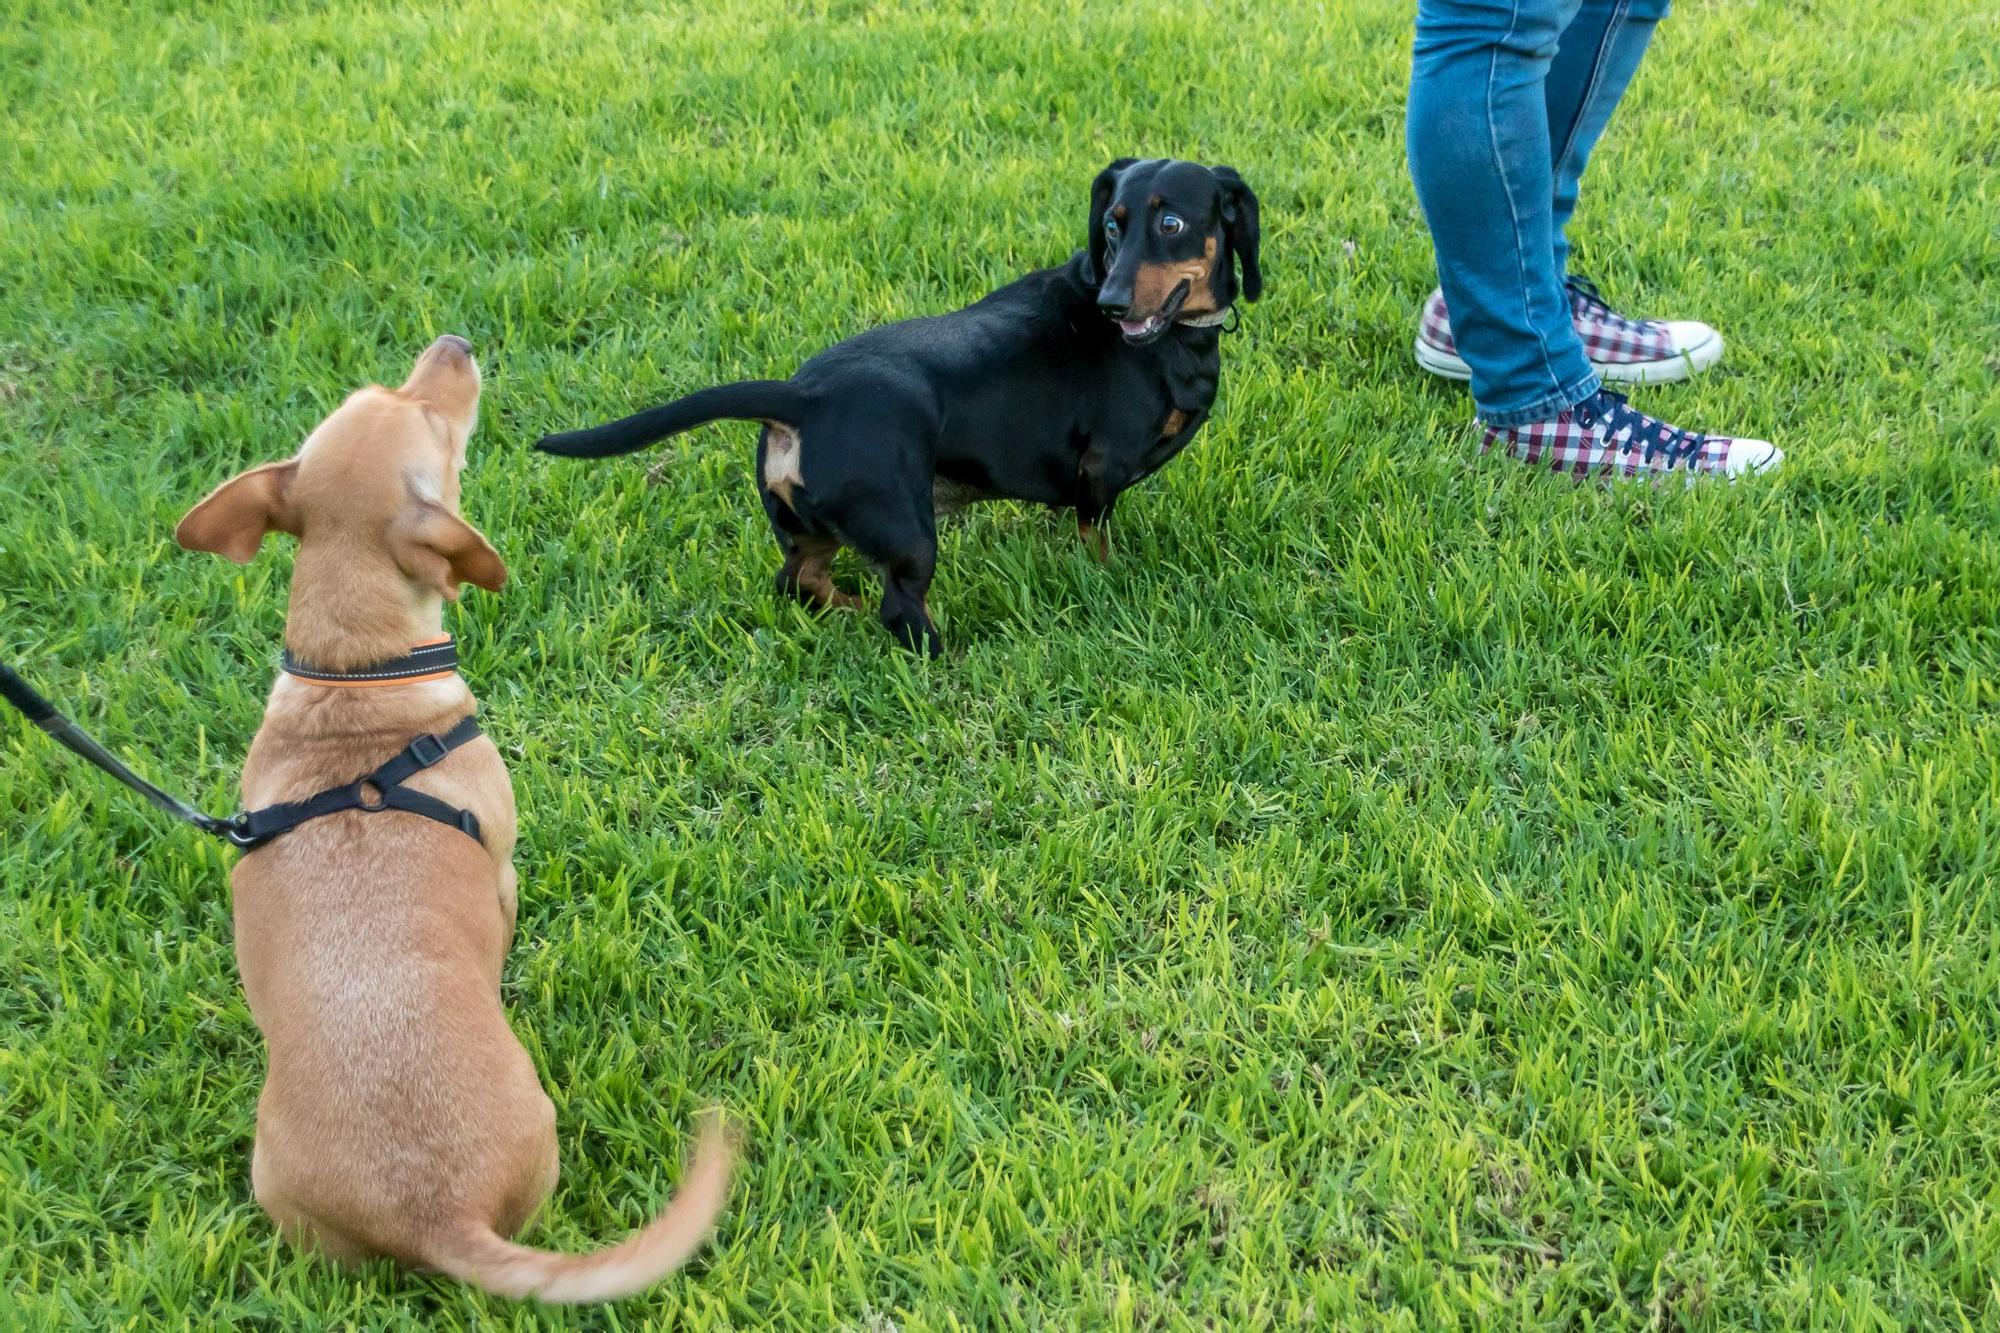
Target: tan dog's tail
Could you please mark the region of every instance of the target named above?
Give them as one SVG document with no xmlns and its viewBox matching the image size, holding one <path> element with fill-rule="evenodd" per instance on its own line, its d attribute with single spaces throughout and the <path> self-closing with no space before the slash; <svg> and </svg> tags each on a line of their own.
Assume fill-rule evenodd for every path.
<svg viewBox="0 0 2000 1333">
<path fill-rule="evenodd" d="M 689 1168 L 674 1201 L 646 1227 L 620 1243 L 594 1252 L 574 1256 L 514 1244 L 481 1224 L 468 1228 L 429 1259 L 439 1271 L 494 1293 L 516 1299 L 532 1298 L 549 1303 L 605 1302 L 635 1294 L 669 1275 L 689 1258 L 708 1236 L 725 1202 L 737 1147 L 719 1114 L 708 1116 Z"/>
</svg>

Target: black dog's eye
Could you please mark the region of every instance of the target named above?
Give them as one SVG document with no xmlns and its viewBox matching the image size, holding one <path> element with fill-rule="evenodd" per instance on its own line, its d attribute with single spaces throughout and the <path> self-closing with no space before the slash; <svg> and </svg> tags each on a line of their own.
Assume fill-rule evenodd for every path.
<svg viewBox="0 0 2000 1333">
<path fill-rule="evenodd" d="M 1178 215 L 1171 213 L 1164 213 L 1159 221 L 1162 233 L 1169 236 L 1178 235 L 1185 229 L 1185 223 Z"/>
<path fill-rule="evenodd" d="M 1109 238 L 1115 240 L 1119 237 L 1121 229 L 1120 224 L 1116 218 L 1107 218 L 1104 225 L 1105 234 Z"/>
</svg>

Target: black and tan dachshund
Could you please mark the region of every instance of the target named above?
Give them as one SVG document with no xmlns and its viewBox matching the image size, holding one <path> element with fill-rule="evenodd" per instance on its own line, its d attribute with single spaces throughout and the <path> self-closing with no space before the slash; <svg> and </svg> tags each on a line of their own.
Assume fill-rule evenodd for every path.
<svg viewBox="0 0 2000 1333">
<path fill-rule="evenodd" d="M 790 381 L 749 381 L 714 387 L 601 427 L 545 437 L 536 447 L 551 453 L 592 458 L 622 453 L 717 419 L 762 421 L 756 472 L 764 505 L 784 556 L 777 588 L 815 607 L 859 607 L 859 599 L 834 587 L 829 566 L 840 546 L 851 546 L 875 565 L 884 580 L 881 620 L 905 646 L 938 655 L 943 642 L 925 604 L 937 553 L 935 517 L 974 501 L 1007 497 L 1075 509 L 1080 535 L 1107 559 L 1104 525 L 1118 496 L 1182 450 L 1207 418 L 1218 388 L 1220 326 L 1239 296 L 1254 301 L 1261 295 L 1258 200 L 1236 171 L 1179 161 L 1120 159 L 1103 171 L 1092 185 L 1088 245 L 1061 266 L 1032 273 L 956 313 L 881 326 L 846 340 L 806 362 Z"/>
</svg>

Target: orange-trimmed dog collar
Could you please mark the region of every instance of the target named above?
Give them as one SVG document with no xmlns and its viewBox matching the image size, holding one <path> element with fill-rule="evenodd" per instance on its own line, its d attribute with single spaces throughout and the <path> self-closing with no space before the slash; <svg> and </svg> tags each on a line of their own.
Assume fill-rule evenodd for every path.
<svg viewBox="0 0 2000 1333">
<path fill-rule="evenodd" d="M 454 640 L 449 634 L 414 647 L 404 656 L 351 671 L 335 671 L 301 662 L 287 647 L 282 654 L 282 668 L 285 673 L 302 680 L 320 685 L 355 688 L 398 685 L 443 679 L 457 673 L 458 663 Z"/>
</svg>

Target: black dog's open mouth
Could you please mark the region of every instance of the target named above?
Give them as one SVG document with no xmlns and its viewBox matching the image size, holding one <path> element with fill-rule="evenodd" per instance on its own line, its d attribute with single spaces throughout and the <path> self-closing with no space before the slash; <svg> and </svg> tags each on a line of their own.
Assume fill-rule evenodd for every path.
<svg viewBox="0 0 2000 1333">
<path fill-rule="evenodd" d="M 1145 319 L 1118 321 L 1118 326 L 1128 343 L 1139 345 L 1150 343 L 1164 334 L 1172 325 L 1192 290 L 1190 280 L 1182 279 L 1159 311 Z"/>
</svg>

